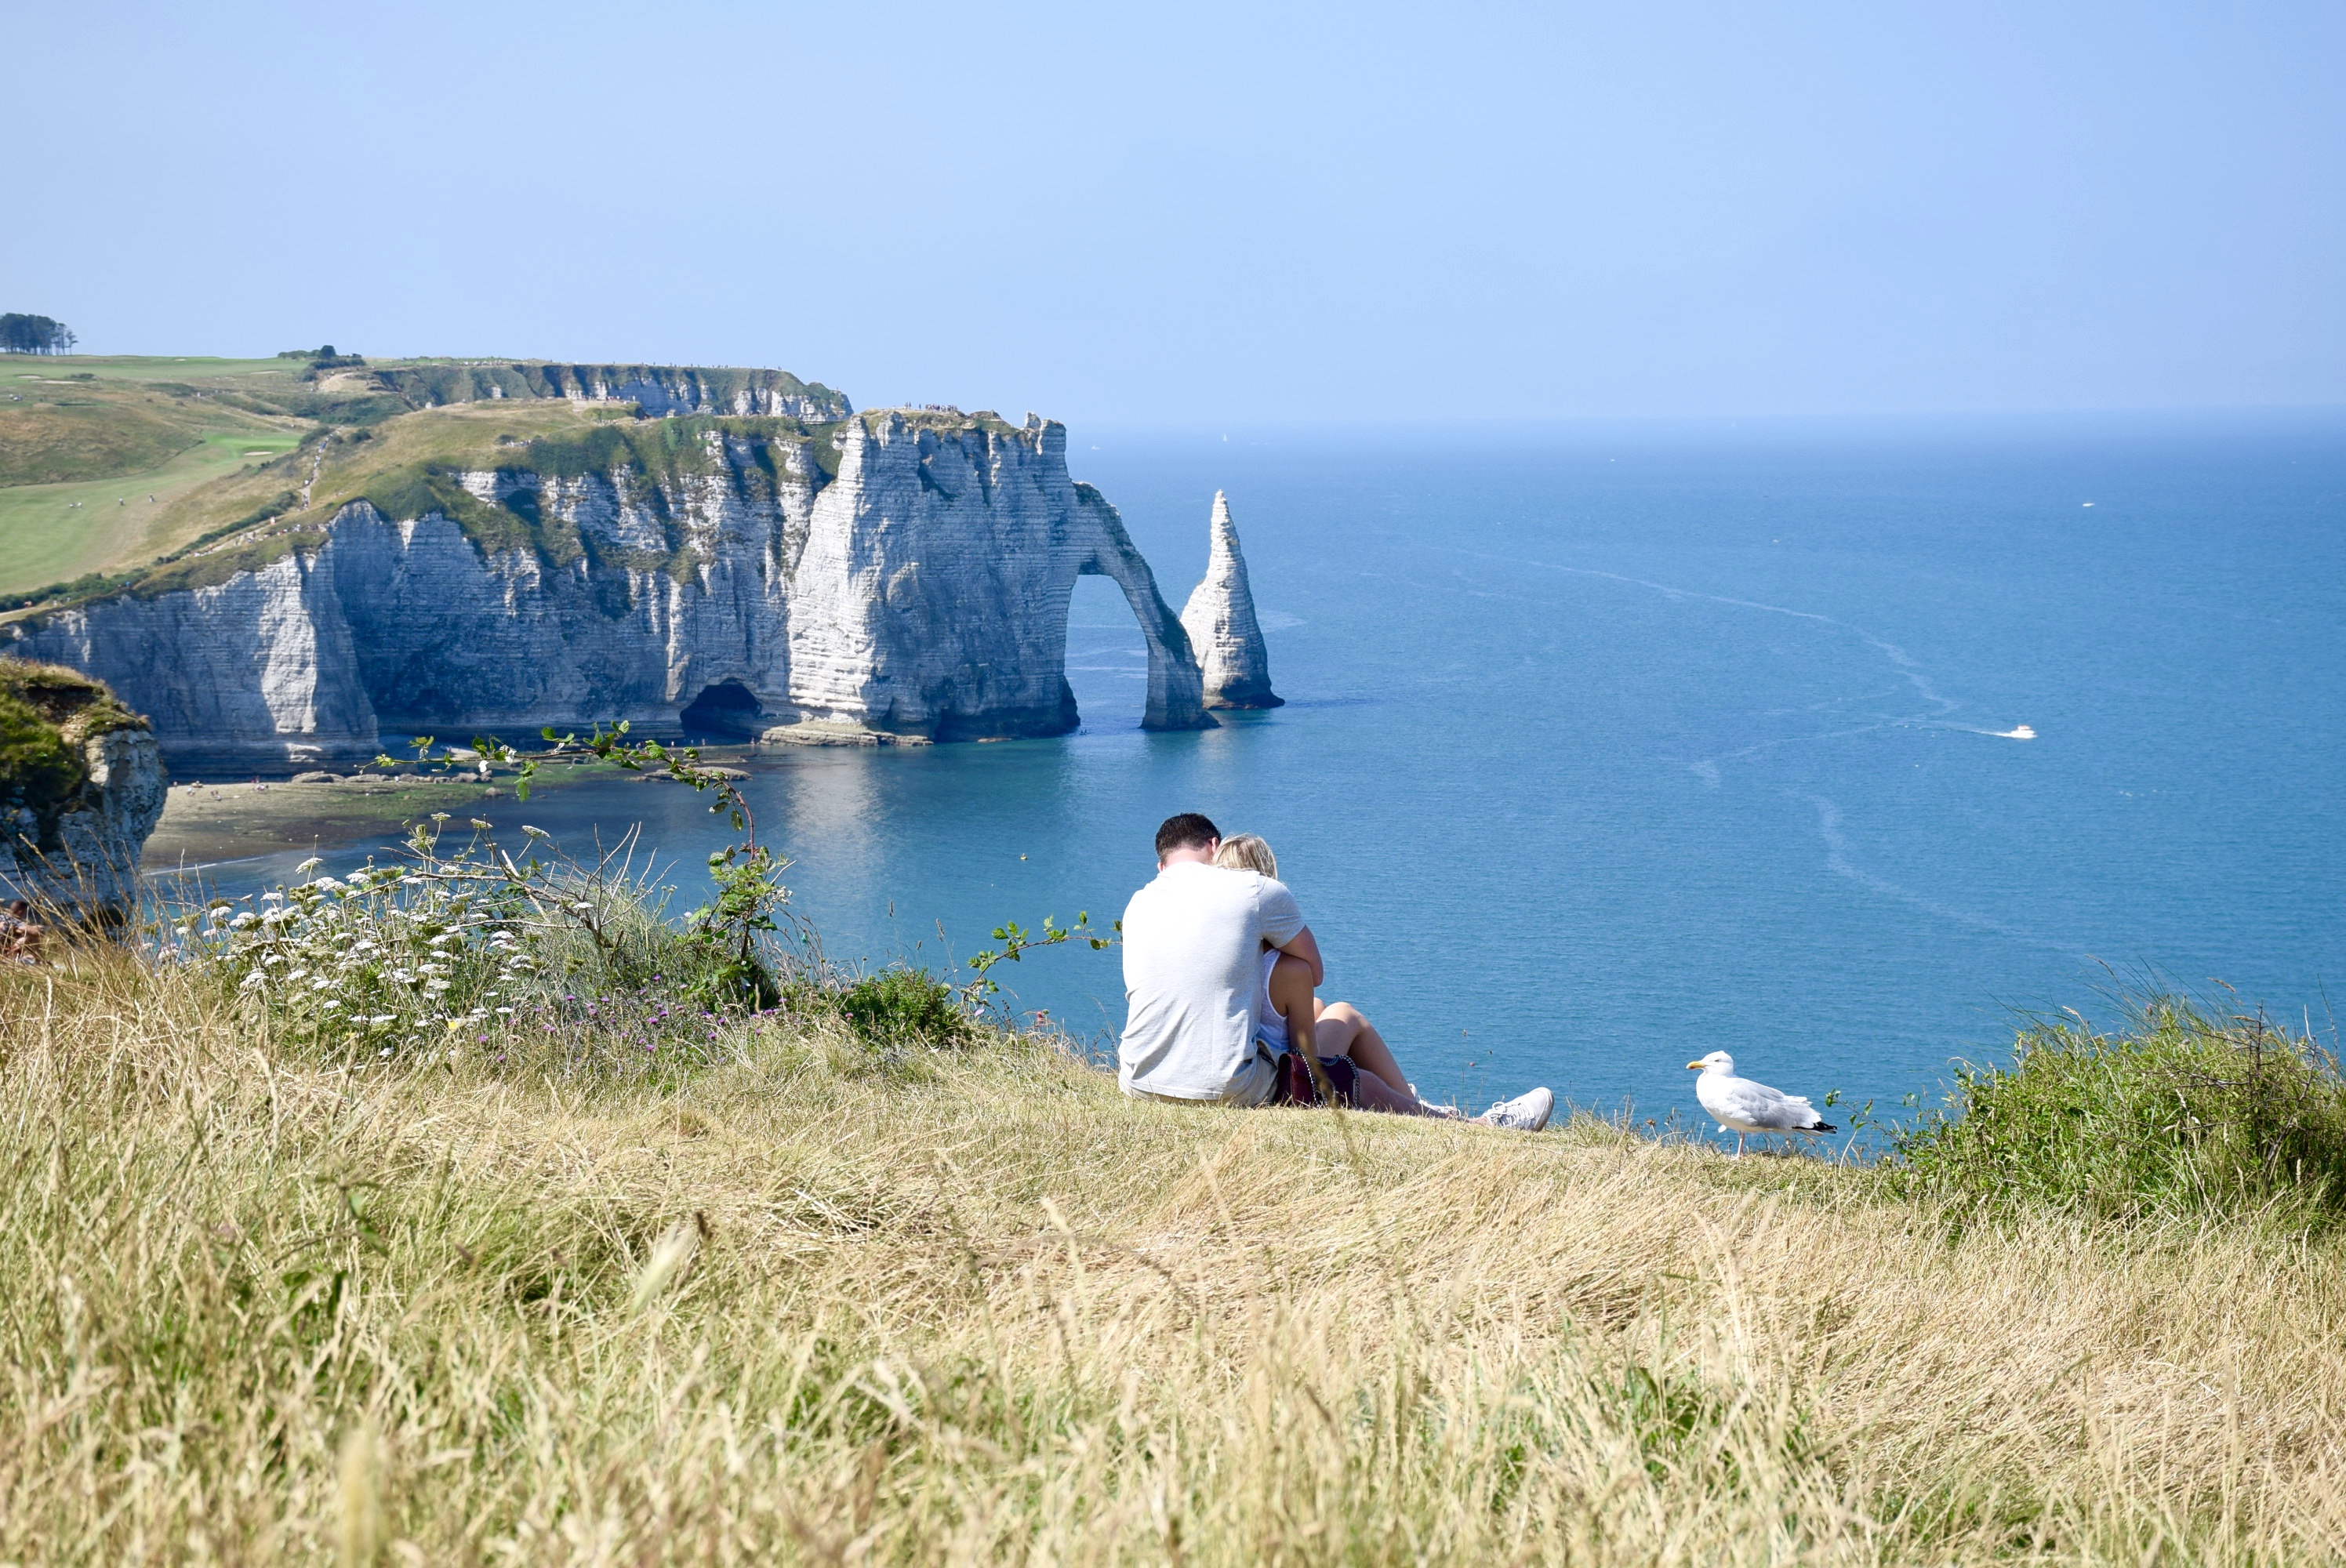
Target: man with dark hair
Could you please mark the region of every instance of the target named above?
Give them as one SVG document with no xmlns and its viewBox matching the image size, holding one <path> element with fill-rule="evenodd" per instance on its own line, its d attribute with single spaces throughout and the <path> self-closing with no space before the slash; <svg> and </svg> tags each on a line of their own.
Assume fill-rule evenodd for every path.
<svg viewBox="0 0 2346 1568">
<path fill-rule="evenodd" d="M 1315 1049 L 1319 1018 L 1312 993 L 1324 978 L 1321 953 L 1290 890 L 1280 880 L 1245 865 L 1246 854 L 1217 858 L 1223 846 L 1218 827 L 1202 814 L 1182 813 L 1167 820 L 1156 833 L 1158 876 L 1131 898 L 1121 922 L 1128 1020 L 1118 1047 L 1119 1084 L 1132 1097 L 1252 1106 L 1277 1104 L 1316 1104 L 1323 1093 L 1359 1108 L 1416 1115 L 1455 1116 L 1457 1112 L 1421 1104 L 1406 1081 L 1389 1083 L 1345 1055 L 1321 1055 Z M 1555 1098 L 1544 1087 L 1494 1106 L 1476 1120 L 1493 1125 L 1537 1131 L 1546 1124 Z M 1281 1007 L 1295 1050 L 1312 1050 L 1320 1068 L 1305 1084 L 1303 1058 L 1282 1065 L 1282 1054 L 1266 1039 L 1258 1009 Z M 1282 989 L 1270 989 L 1268 949 L 1288 955 L 1277 962 Z"/>
<path fill-rule="evenodd" d="M 1196 812 L 1168 818 L 1156 833 L 1158 876 L 1133 896 L 1123 916 L 1123 963 L 1129 1014 L 1119 1045 L 1119 1081 L 1128 1095 L 1256 1106 L 1272 1099 L 1280 1082 L 1276 1062 L 1255 1044 L 1254 1007 L 1266 943 L 1309 963 L 1316 983 L 1322 974 L 1320 954 L 1292 895 L 1282 883 L 1252 871 L 1231 871 L 1212 864 L 1221 837 L 1214 823 Z"/>
<path fill-rule="evenodd" d="M 1219 830 L 1209 819 L 1198 813 L 1184 812 L 1167 819 L 1156 833 L 1155 847 L 1161 868 L 1172 851 L 1178 850 L 1203 850 L 1209 864 L 1219 842 Z"/>
</svg>

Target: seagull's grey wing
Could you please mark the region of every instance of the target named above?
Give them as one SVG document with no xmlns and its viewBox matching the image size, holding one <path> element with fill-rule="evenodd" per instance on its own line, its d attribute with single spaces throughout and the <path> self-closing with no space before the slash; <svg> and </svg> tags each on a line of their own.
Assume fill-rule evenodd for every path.
<svg viewBox="0 0 2346 1568">
<path fill-rule="evenodd" d="M 1770 1087 L 1747 1079 L 1734 1078 L 1720 1085 L 1719 1106 L 1754 1127 L 1770 1131 L 1801 1131 L 1822 1127 L 1821 1119 L 1805 1097 L 1788 1096 Z"/>
</svg>

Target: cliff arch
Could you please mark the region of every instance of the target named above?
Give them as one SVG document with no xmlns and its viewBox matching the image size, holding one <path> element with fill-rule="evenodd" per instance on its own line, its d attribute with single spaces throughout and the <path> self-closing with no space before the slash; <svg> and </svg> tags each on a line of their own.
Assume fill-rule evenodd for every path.
<svg viewBox="0 0 2346 1568">
<path fill-rule="evenodd" d="M 1148 691 L 1141 728 L 1153 730 L 1215 728 L 1217 722 L 1204 708 L 1203 675 L 1180 619 L 1164 600 L 1148 564 L 1132 543 L 1113 506 L 1090 484 L 1076 482 L 1073 513 L 1079 524 L 1073 569 L 1058 597 L 1059 620 L 1064 628 L 1075 575 L 1094 575 L 1108 577 L 1120 586 L 1139 626 L 1148 653 Z"/>
<path fill-rule="evenodd" d="M 892 410 L 857 416 L 839 428 L 837 476 L 815 499 L 789 594 L 790 700 L 808 740 L 852 730 L 908 740 L 1056 735 L 1075 728 L 1077 717 L 1066 677 L 1066 631 L 1073 584 L 1085 574 L 1107 576 L 1120 586 L 1149 650 L 1145 728 L 1209 728 L 1200 670 L 1183 629 L 1114 510 L 1096 490 L 1067 476 L 1065 427 L 1035 418 L 1014 427 L 991 413 Z"/>
</svg>

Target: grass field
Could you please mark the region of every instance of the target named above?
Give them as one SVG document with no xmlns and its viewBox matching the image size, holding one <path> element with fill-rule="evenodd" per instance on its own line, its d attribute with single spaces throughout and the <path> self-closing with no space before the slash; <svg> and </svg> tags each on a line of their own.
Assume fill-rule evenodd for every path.
<svg viewBox="0 0 2346 1568">
<path fill-rule="evenodd" d="M 192 492 L 296 446 L 307 423 L 214 402 L 209 392 L 267 387 L 283 392 L 297 387 L 296 368 L 286 361 L 76 358 L 0 361 L 0 593 L 20 591 L 151 560 L 186 542 L 177 505 Z"/>
<path fill-rule="evenodd" d="M 158 467 L 117 477 L 79 483 L 0 488 L 0 593 L 22 590 L 147 560 L 167 553 L 193 535 L 171 508 L 200 487 L 294 449 L 300 439 L 299 427 L 288 427 L 212 431 Z"/>
<path fill-rule="evenodd" d="M 290 379 L 300 371 L 300 362 L 278 358 L 245 359 L 208 356 L 98 356 L 95 355 L 18 356 L 0 356 L 0 372 L 62 377 L 87 372 L 100 379 L 141 382 L 176 381 L 202 382 L 217 377 L 277 376 Z"/>
<path fill-rule="evenodd" d="M 2232 1563 L 2335 1561 L 2346 1549 L 2346 1256 L 2261 1219 L 2114 1229 L 2049 1219 L 1980 1228 L 1887 1196 L 1870 1172 L 1641 1141 L 1589 1121 L 1534 1137 L 1438 1123 L 1127 1104 L 1102 1074 L 1032 1039 L 878 1055 L 830 1022 L 770 1020 L 728 1030 L 719 1065 L 616 1077 L 500 1066 L 490 1042 L 404 1064 L 335 1069 L 283 1044 L 191 976 L 90 952 L 0 982 L 0 1560 L 28 1563 Z"/>
</svg>

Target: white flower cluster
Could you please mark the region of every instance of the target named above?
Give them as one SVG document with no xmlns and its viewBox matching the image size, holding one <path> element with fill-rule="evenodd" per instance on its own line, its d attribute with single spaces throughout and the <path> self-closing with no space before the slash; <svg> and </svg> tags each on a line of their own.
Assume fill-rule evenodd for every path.
<svg viewBox="0 0 2346 1568">
<path fill-rule="evenodd" d="M 430 1039 L 454 1054 L 457 1033 L 512 1015 L 515 999 L 536 994 L 541 966 L 527 950 L 528 886 L 500 868 L 460 856 L 408 868 L 363 865 L 342 875 L 311 876 L 321 862 L 313 858 L 296 870 L 308 880 L 238 904 L 220 900 L 181 919 L 192 961 L 219 966 L 239 990 L 282 1022 L 322 1042 L 365 1047 L 382 1056 Z"/>
</svg>

